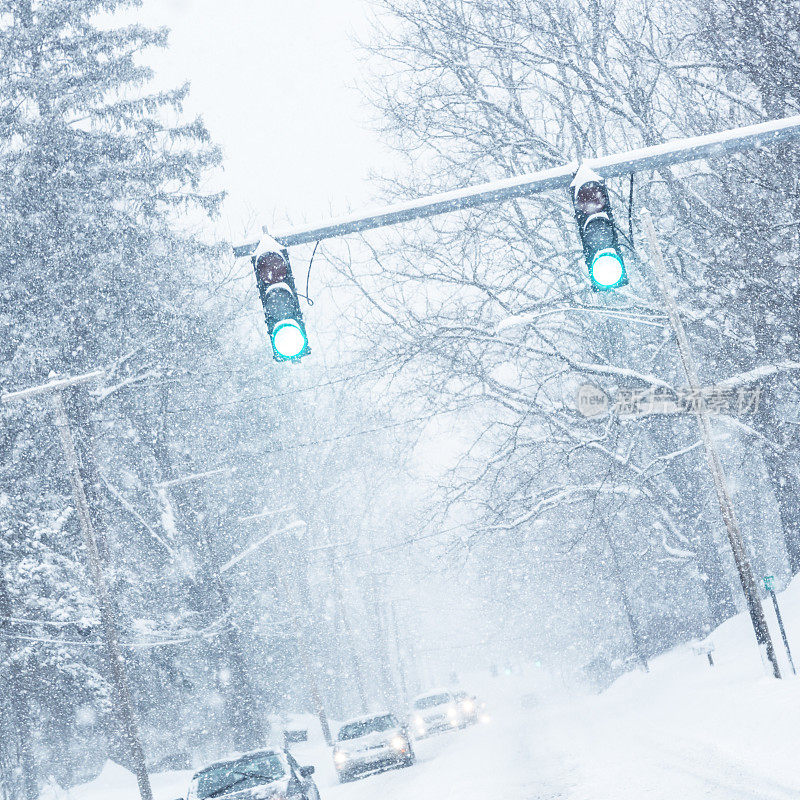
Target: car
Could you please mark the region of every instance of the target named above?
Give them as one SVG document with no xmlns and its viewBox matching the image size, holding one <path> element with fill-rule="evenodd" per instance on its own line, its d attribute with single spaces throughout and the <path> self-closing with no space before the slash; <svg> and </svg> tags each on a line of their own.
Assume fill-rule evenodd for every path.
<svg viewBox="0 0 800 800">
<path fill-rule="evenodd" d="M 462 719 L 462 725 L 478 724 L 481 705 L 480 707 L 476 697 L 464 691 L 455 692 L 454 698 L 458 706 Z"/>
<path fill-rule="evenodd" d="M 320 800 L 319 790 L 311 777 L 314 772 L 314 766 L 300 766 L 290 753 L 274 749 L 265 749 L 249 752 L 231 759 L 216 762 L 200 770 L 192 777 L 186 800 L 270 800 Z"/>
<path fill-rule="evenodd" d="M 413 709 L 411 717 L 412 727 L 415 737 L 420 738 L 436 733 L 459 728 L 464 725 L 464 717 L 454 693 L 446 689 L 439 689 L 417 696 L 413 702 Z"/>
<path fill-rule="evenodd" d="M 416 759 L 407 729 L 393 713 L 383 712 L 352 719 L 344 723 L 339 729 L 333 753 L 334 764 L 341 784 L 350 780 L 357 776 L 394 767 L 407 767 L 413 765 Z"/>
</svg>

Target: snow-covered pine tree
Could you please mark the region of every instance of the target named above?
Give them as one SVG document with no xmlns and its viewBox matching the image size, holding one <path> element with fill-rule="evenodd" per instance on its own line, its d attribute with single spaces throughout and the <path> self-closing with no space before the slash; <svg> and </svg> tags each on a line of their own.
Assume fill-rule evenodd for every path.
<svg viewBox="0 0 800 800">
<path fill-rule="evenodd" d="M 160 406 L 157 392 L 132 392 L 214 349 L 215 331 L 199 290 L 217 252 L 196 236 L 197 221 L 218 209 L 222 195 L 205 190 L 204 180 L 221 159 L 201 120 L 182 120 L 182 106 L 189 87 L 168 91 L 149 90 L 150 70 L 145 64 L 147 49 L 166 46 L 167 31 L 114 25 L 114 13 L 141 4 L 124 0 L 0 0 L 0 271 L 3 277 L 0 310 L 0 384 L 4 389 L 43 382 L 51 371 L 74 374 L 104 366 L 117 389 L 96 402 L 85 393 L 70 399 L 90 501 L 105 555 L 114 559 L 115 590 L 134 598 L 144 572 L 157 561 L 138 563 L 123 557 L 134 541 L 140 553 L 141 530 L 131 524 L 103 483 L 102 459 L 109 451 L 124 454 L 142 470 L 150 453 L 131 434 L 130 414 L 152 416 L 155 429 Z M 23 616 L 43 587 L 19 568 L 44 557 L 34 544 L 32 519 L 58 518 L 72 503 L 47 415 L 8 410 L 0 439 L 0 489 L 8 500 L 4 528 L 18 543 L 7 552 L 6 575 L 16 577 L 7 616 Z M 85 667 L 73 670 L 75 681 L 87 680 L 82 690 L 59 693 L 59 644 L 44 657 L 44 644 L 33 653 L 39 678 L 52 688 L 41 696 L 61 697 L 62 707 L 53 710 L 64 735 L 76 737 L 79 706 L 85 702 L 93 658 L 89 647 L 70 655 Z M 68 514 L 62 530 L 52 535 L 51 550 L 61 558 L 79 559 L 75 520 Z M 66 571 L 49 589 L 54 604 L 73 595 L 86 605 L 84 582 Z M 148 697 L 139 697 L 140 712 L 147 713 Z"/>
</svg>

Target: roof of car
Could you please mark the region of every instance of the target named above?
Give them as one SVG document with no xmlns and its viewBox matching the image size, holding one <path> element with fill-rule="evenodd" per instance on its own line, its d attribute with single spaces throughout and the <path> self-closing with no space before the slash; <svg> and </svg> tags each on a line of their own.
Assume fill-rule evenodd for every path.
<svg viewBox="0 0 800 800">
<path fill-rule="evenodd" d="M 351 718 L 341 723 L 340 728 L 350 724 L 354 724 L 363 723 L 382 716 L 393 715 L 390 711 L 385 710 Z"/>
<path fill-rule="evenodd" d="M 440 688 L 427 691 L 418 695 L 414 698 L 414 702 L 421 699 L 436 695 L 443 694 L 454 694 L 453 690 L 446 688 Z"/>
<path fill-rule="evenodd" d="M 264 748 L 233 755 L 210 763 L 194 773 L 194 777 L 210 769 L 226 764 L 232 763 L 251 756 L 262 755 L 276 755 L 280 756 L 284 755 L 282 750 L 274 748 Z"/>
</svg>

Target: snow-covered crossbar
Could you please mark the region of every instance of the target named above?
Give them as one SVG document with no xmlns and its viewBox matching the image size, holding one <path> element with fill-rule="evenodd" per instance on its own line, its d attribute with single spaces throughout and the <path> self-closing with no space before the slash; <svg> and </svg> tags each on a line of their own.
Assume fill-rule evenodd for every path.
<svg viewBox="0 0 800 800">
<path fill-rule="evenodd" d="M 326 239 L 482 205 L 526 196 L 549 190 L 568 187 L 580 164 L 575 161 L 557 167 L 411 200 L 333 219 L 323 223 L 300 227 L 274 234 L 274 238 L 287 247 Z M 614 177 L 634 172 L 652 170 L 681 163 L 761 148 L 777 142 L 800 137 L 800 115 L 700 136 L 678 139 L 656 145 L 588 160 L 583 163 L 604 177 Z M 256 243 L 252 242 L 233 248 L 237 257 L 251 255 Z"/>
</svg>

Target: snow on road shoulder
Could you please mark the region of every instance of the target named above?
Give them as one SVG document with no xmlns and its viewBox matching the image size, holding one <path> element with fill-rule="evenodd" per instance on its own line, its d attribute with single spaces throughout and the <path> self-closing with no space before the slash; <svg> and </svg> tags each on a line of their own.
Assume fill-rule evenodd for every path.
<svg viewBox="0 0 800 800">
<path fill-rule="evenodd" d="M 622 677 L 604 694 L 549 706 L 541 719 L 554 747 L 562 753 L 572 753 L 574 775 L 570 800 L 717 799 L 781 800 L 800 797 L 800 774 L 798 756 L 800 749 L 800 680 L 793 677 L 784 655 L 780 655 L 786 680 L 777 681 L 768 676 L 760 660 L 748 615 L 741 614 L 722 625 L 708 638 L 714 645 L 714 668 L 688 644 L 679 647 L 652 662 L 650 673 L 636 672 Z M 789 637 L 800 649 L 800 581 L 779 596 Z M 771 608 L 765 608 L 777 649 L 783 647 Z"/>
<path fill-rule="evenodd" d="M 46 787 L 40 796 L 40 800 L 140 800 L 135 776 L 123 767 L 111 761 L 107 761 L 99 775 L 91 782 L 74 787 L 68 790 L 62 789 L 53 783 Z M 151 783 L 155 800 L 175 800 L 180 797 L 185 797 L 192 771 L 169 771 L 151 775 Z"/>
</svg>

